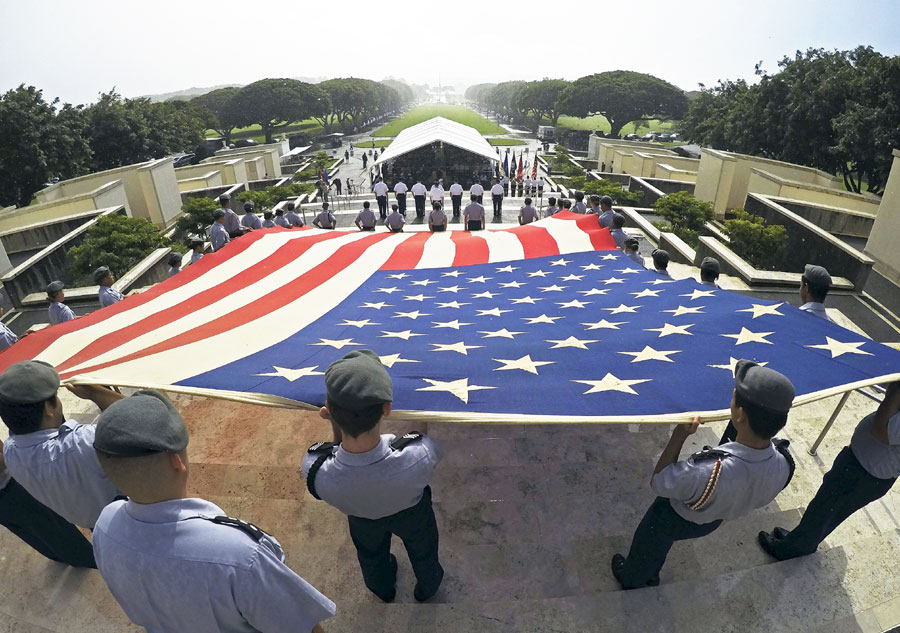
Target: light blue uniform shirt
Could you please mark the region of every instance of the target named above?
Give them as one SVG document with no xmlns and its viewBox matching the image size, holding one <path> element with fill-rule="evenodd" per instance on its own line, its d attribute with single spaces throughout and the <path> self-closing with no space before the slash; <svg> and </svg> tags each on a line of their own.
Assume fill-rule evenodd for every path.
<svg viewBox="0 0 900 633">
<path fill-rule="evenodd" d="M 288 211 L 284 216 L 292 226 L 297 227 L 301 227 L 305 225 L 303 218 L 295 211 Z"/>
<path fill-rule="evenodd" d="M 347 515 L 370 519 L 379 519 L 407 509 L 419 503 L 441 456 L 436 442 L 426 436 L 398 451 L 391 449 L 390 444 L 396 437 L 392 434 L 383 434 L 378 446 L 364 453 L 351 453 L 339 446 L 334 448 L 334 457 L 326 460 L 317 472 L 314 484 L 318 495 L 325 501 Z M 302 471 L 305 478 L 319 455 L 306 453 L 302 462 Z"/>
<path fill-rule="evenodd" d="M 625 239 L 628 237 L 624 230 L 620 229 L 613 228 L 610 229 L 610 233 L 618 247 L 621 248 L 623 247 Z"/>
<path fill-rule="evenodd" d="M 122 293 L 110 286 L 100 286 L 98 294 L 99 301 L 102 307 L 106 307 L 124 299 Z"/>
<path fill-rule="evenodd" d="M 216 524 L 201 517 L 211 518 L 225 514 L 220 507 L 202 499 L 192 498 L 145 504 L 120 500 L 109 505 L 102 513 L 93 532 L 94 551 L 99 570 L 111 592 L 132 622 L 144 627 L 151 633 L 195 633 L 309 632 L 319 622 L 335 614 L 335 604 L 286 566 L 281 546 L 272 536 L 265 536 L 258 542 L 239 528 Z"/>
<path fill-rule="evenodd" d="M 639 265 L 644 266 L 644 262 L 643 258 L 638 252 L 630 251 L 626 253 L 627 257 L 636 263 L 641 264 Z"/>
<path fill-rule="evenodd" d="M 265 229 L 269 228 L 273 228 L 277 226 L 273 220 L 267 219 L 263 220 L 261 226 Z"/>
<path fill-rule="evenodd" d="M 274 219 L 275 224 L 283 228 L 291 228 L 290 222 L 283 216 L 278 216 L 276 215 Z"/>
<path fill-rule="evenodd" d="M 321 228 L 328 229 L 332 229 L 336 226 L 336 221 L 334 215 L 329 211 L 322 210 L 316 217 L 314 221 Z"/>
<path fill-rule="evenodd" d="M 170 266 L 168 270 L 168 276 L 170 277 L 182 271 L 180 266 L 178 267 Z"/>
<path fill-rule="evenodd" d="M 813 302 L 808 302 L 799 307 L 800 310 L 807 312 L 817 317 L 830 322 L 831 320 L 827 314 L 826 309 L 823 303 Z"/>
<path fill-rule="evenodd" d="M 222 208 L 225 212 L 225 221 L 224 225 L 227 232 L 232 233 L 237 232 L 241 230 L 241 220 L 237 214 L 230 208 Z"/>
<path fill-rule="evenodd" d="M 230 236 L 224 225 L 218 222 L 214 222 L 210 229 L 210 239 L 213 251 L 217 251 L 230 241 Z"/>
<path fill-rule="evenodd" d="M 875 416 L 874 412 L 864 418 L 858 425 L 852 437 L 851 446 L 854 455 L 866 471 L 874 477 L 882 479 L 891 479 L 900 477 L 900 413 L 894 414 L 889 420 L 887 429 L 889 444 L 883 444 L 871 435 L 871 431 Z"/>
<path fill-rule="evenodd" d="M 570 210 L 575 213 L 582 214 L 587 214 L 587 207 L 583 201 L 576 201 L 572 206 Z"/>
<path fill-rule="evenodd" d="M 0 351 L 4 350 L 16 343 L 20 339 L 5 325 L 7 324 L 0 323 Z"/>
<path fill-rule="evenodd" d="M 612 209 L 599 213 L 598 220 L 601 227 L 610 227 L 612 224 L 613 217 L 615 213 Z"/>
<path fill-rule="evenodd" d="M 53 325 L 71 320 L 75 318 L 74 312 L 65 304 L 61 302 L 53 302 L 49 304 L 48 312 L 48 316 L 50 324 Z"/>
<path fill-rule="evenodd" d="M 771 502 L 785 486 L 790 472 L 788 462 L 771 443 L 764 449 L 755 449 L 736 442 L 729 442 L 715 448 L 731 453 L 731 457 L 724 458 L 716 486 L 706 503 L 697 511 L 688 507 L 698 501 L 705 492 L 716 464 L 715 458 L 696 462 L 692 458 L 671 464 L 652 476 L 651 488 L 655 494 L 670 499 L 671 507 L 683 518 L 697 524 L 737 518 Z"/>
<path fill-rule="evenodd" d="M 405 221 L 402 215 L 398 212 L 392 212 L 387 218 L 385 223 L 388 228 L 395 230 L 401 229 L 404 225 Z"/>
<path fill-rule="evenodd" d="M 35 498 L 73 524 L 86 528 L 93 528 L 98 516 L 105 506 L 122 493 L 107 479 L 100 466 L 93 447 L 95 428 L 94 424 L 81 424 L 74 421 L 67 421 L 57 428 L 41 430 L 26 434 L 11 435 L 4 444 L 3 453 L 9 473 Z"/>
<path fill-rule="evenodd" d="M 204 253 L 197 253 L 192 251 L 191 258 L 191 262 L 192 264 L 197 262 L 204 257 Z"/>
<path fill-rule="evenodd" d="M 246 228 L 253 229 L 258 229 L 262 228 L 262 222 L 258 216 L 254 213 L 245 213 L 241 219 L 241 225 Z"/>
</svg>

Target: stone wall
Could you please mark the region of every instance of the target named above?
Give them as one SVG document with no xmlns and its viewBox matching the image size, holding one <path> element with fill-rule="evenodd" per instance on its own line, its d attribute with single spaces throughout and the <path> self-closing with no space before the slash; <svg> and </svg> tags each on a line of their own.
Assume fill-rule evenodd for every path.
<svg viewBox="0 0 900 633">
<path fill-rule="evenodd" d="M 900 150 L 894 148 L 892 168 L 883 194 L 882 200 L 872 230 L 864 251 L 876 261 L 878 271 L 887 278 L 895 283 L 900 283 Z"/>
<path fill-rule="evenodd" d="M 788 179 L 758 168 L 752 168 L 750 172 L 748 183 L 748 192 L 758 193 L 766 195 L 794 199 L 856 211 L 868 214 L 874 219 L 875 215 L 878 211 L 880 200 L 874 196 L 858 194 L 841 189 L 835 189 Z"/>
<path fill-rule="evenodd" d="M 843 208 L 787 198 L 771 197 L 770 199 L 823 229 L 831 233 L 856 237 L 868 237 L 871 233 L 876 217 L 870 214 L 849 210 Z"/>
</svg>

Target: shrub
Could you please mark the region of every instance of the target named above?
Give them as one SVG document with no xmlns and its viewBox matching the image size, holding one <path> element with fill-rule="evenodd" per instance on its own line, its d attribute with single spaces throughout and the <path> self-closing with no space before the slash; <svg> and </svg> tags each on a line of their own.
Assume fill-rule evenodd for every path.
<svg viewBox="0 0 900 633">
<path fill-rule="evenodd" d="M 593 195 L 597 195 L 601 196 L 608 195 L 618 204 L 625 206 L 634 206 L 638 204 L 644 195 L 642 191 L 631 192 L 623 189 L 621 185 L 605 179 L 595 180 L 588 180 L 585 176 L 571 177 L 567 185 L 572 191 L 577 190 L 583 191 L 588 196 Z"/>
<path fill-rule="evenodd" d="M 713 208 L 710 203 L 696 199 L 692 194 L 681 191 L 663 197 L 655 202 L 655 209 L 671 227 L 671 231 L 695 249 L 698 244 L 700 232 L 702 231 L 704 223 L 714 218 Z"/>
<path fill-rule="evenodd" d="M 778 225 L 766 226 L 763 218 L 751 214 L 742 209 L 734 210 L 735 218 L 725 221 L 725 231 L 731 241 L 730 246 L 733 251 L 751 263 L 755 268 L 769 269 L 773 268 L 773 258 L 784 246 L 787 240 L 787 235 L 785 227 Z"/>
<path fill-rule="evenodd" d="M 187 244 L 193 239 L 206 238 L 207 232 L 213 221 L 213 213 L 221 206 L 212 198 L 193 198 L 187 201 L 182 207 L 183 214 L 176 222 L 173 238 Z"/>
<path fill-rule="evenodd" d="M 73 283 L 77 285 L 91 285 L 92 273 L 98 266 L 107 265 L 115 275 L 121 275 L 141 261 L 157 248 L 169 246 L 169 241 L 156 226 L 146 219 L 110 214 L 99 218 L 97 222 L 86 231 L 84 240 L 81 245 L 73 248 L 67 253 Z"/>
</svg>

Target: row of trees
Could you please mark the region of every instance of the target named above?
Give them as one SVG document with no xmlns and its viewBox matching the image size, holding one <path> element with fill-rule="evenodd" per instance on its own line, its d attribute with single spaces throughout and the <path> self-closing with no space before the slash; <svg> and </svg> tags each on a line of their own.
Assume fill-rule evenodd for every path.
<svg viewBox="0 0 900 633">
<path fill-rule="evenodd" d="M 21 86 L 0 96 L 0 206 L 29 204 L 33 195 L 52 177 L 69 178 L 88 173 L 160 157 L 186 148 L 193 148 L 201 141 L 211 119 L 208 111 L 193 104 L 182 102 L 151 103 L 147 98 L 124 99 L 114 91 L 101 95 L 97 103 L 87 107 L 46 101 L 41 91 L 32 86 Z"/>
<path fill-rule="evenodd" d="M 514 81 L 497 84 L 478 84 L 470 87 L 465 93 L 465 97 L 514 121 L 540 123 L 545 120 L 555 126 L 562 114 L 580 117 L 601 114 L 610 122 L 611 136 L 618 136 L 624 126 L 631 122 L 649 119 L 680 119 L 688 109 L 688 99 L 681 89 L 652 75 L 628 71 L 611 71 L 586 76 L 572 82 L 556 79 L 546 79 L 528 82 Z"/>
<path fill-rule="evenodd" d="M 264 79 L 240 88 L 228 86 L 194 98 L 192 103 L 206 108 L 214 118 L 210 127 L 220 133 L 228 143 L 235 128 L 258 124 L 270 143 L 277 128 L 311 118 L 317 119 L 325 129 L 333 129 L 336 124 L 346 133 L 362 121 L 390 114 L 414 99 L 412 89 L 402 82 L 391 80 L 380 82 L 356 78 L 335 78 L 314 85 L 293 79 Z"/>
<path fill-rule="evenodd" d="M 686 138 L 704 145 L 812 166 L 843 176 L 847 188 L 859 193 L 865 181 L 869 192 L 878 193 L 883 189 L 891 166 L 891 149 L 900 146 L 900 57 L 885 57 L 868 46 L 845 51 L 812 49 L 781 59 L 778 73 L 770 74 L 756 66 L 758 82 L 752 85 L 744 80 L 719 82 L 717 86 L 703 89 L 699 97 L 693 101 L 681 124 L 681 130 Z"/>
</svg>

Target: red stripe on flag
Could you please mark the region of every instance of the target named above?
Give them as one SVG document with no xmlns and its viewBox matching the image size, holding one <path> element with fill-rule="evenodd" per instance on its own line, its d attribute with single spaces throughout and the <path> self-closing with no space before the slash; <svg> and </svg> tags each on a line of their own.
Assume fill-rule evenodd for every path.
<svg viewBox="0 0 900 633">
<path fill-rule="evenodd" d="M 221 300 L 223 297 L 256 283 L 278 269 L 293 262 L 311 247 L 321 242 L 340 237 L 340 233 L 330 232 L 290 241 L 279 248 L 267 257 L 255 263 L 243 272 L 236 275 L 227 281 L 207 290 L 203 291 L 176 305 L 153 314 L 136 323 L 114 331 L 91 342 L 73 356 L 58 364 L 57 368 L 60 372 L 88 361 L 115 348 L 128 341 L 169 324 L 189 313 L 195 312 Z M 194 272 L 194 278 L 205 272 L 210 268 L 221 264 L 227 258 L 217 259 L 211 265 Z M 155 288 L 168 291 L 184 284 L 170 286 L 164 282 Z M 241 252 L 239 249 L 233 252 L 221 251 L 230 258 Z M 191 267 L 200 265 L 208 258 L 204 257 L 201 261 Z M 178 275 L 187 273 L 190 268 Z"/>
<path fill-rule="evenodd" d="M 396 247 L 388 260 L 381 266 L 380 270 L 401 270 L 412 269 L 416 267 L 421 259 L 424 252 L 425 245 L 431 234 L 429 233 L 421 232 L 403 241 Z"/>
<path fill-rule="evenodd" d="M 519 239 L 522 245 L 525 259 L 555 255 L 559 254 L 559 247 L 556 241 L 551 235 L 548 230 L 542 227 L 529 224 L 508 230 Z"/>
<path fill-rule="evenodd" d="M 618 247 L 611 235 L 609 229 L 600 226 L 598 216 L 594 214 L 590 214 L 582 215 L 569 212 L 566 215 L 565 219 L 574 219 L 579 228 L 589 235 L 592 244 L 595 250 L 618 250 Z M 576 216 L 573 218 L 567 216 Z"/>
<path fill-rule="evenodd" d="M 83 368 L 73 372 L 60 372 L 63 379 L 79 373 L 95 371 L 180 347 L 229 331 L 253 321 L 281 307 L 298 299 L 330 279 L 357 260 L 368 247 L 391 236 L 387 233 L 377 233 L 343 246 L 327 259 L 299 278 L 276 291 L 270 293 L 263 299 L 252 302 L 218 318 L 212 323 L 207 323 L 174 337 L 123 357 L 105 363 Z M 126 337 L 122 342 L 132 337 Z"/>
<path fill-rule="evenodd" d="M 490 254 L 488 245 L 484 238 L 472 233 L 464 231 L 452 231 L 450 236 L 456 248 L 452 265 L 453 267 L 488 263 Z"/>
</svg>

